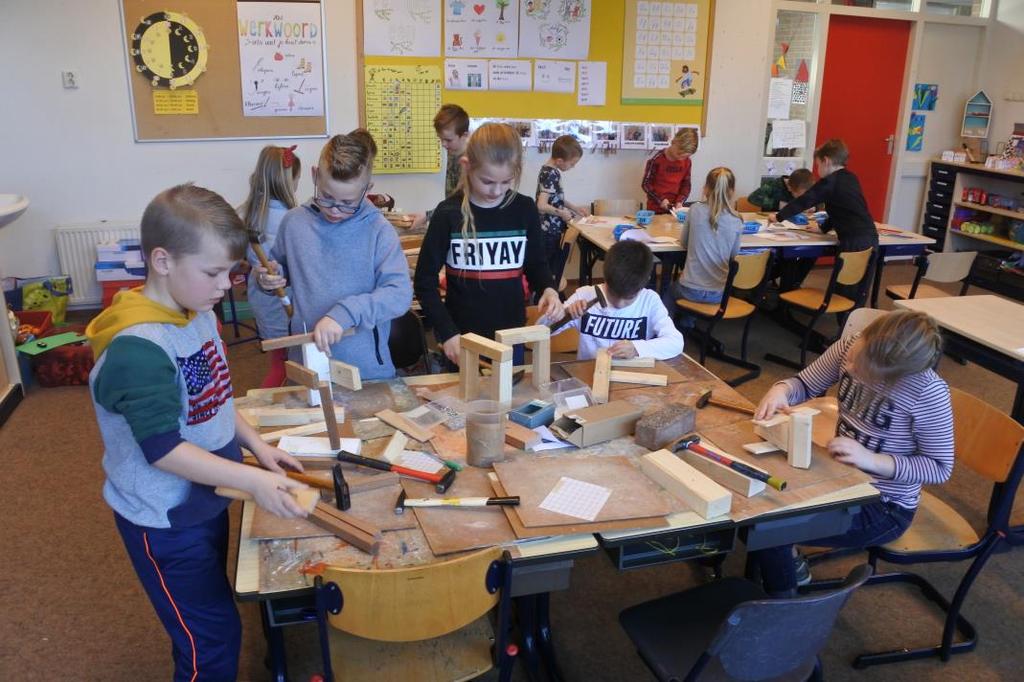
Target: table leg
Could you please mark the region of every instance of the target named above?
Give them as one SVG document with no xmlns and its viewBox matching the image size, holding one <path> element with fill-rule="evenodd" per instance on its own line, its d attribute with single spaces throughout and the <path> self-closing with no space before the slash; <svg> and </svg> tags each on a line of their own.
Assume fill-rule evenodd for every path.
<svg viewBox="0 0 1024 682">
<path fill-rule="evenodd" d="M 287 666 L 285 646 L 282 627 L 271 625 L 271 606 L 269 600 L 260 602 L 260 611 L 262 624 L 267 646 L 266 666 L 271 670 L 271 679 L 275 682 L 287 682 Z"/>
<path fill-rule="evenodd" d="M 870 296 L 870 308 L 877 308 L 877 302 L 880 288 L 882 281 L 882 273 L 884 268 L 885 256 L 886 252 L 884 247 L 879 247 L 877 260 L 875 264 L 873 276 L 872 285 Z"/>
<path fill-rule="evenodd" d="M 550 593 L 543 593 L 536 596 L 537 606 L 537 639 L 549 679 L 555 682 L 560 682 L 565 679 L 559 667 L 551 636 L 550 609 Z"/>
<path fill-rule="evenodd" d="M 517 620 L 520 634 L 520 651 L 518 657 L 524 665 L 528 679 L 532 682 L 539 682 L 541 678 L 541 664 L 539 646 L 537 638 L 537 602 L 536 595 L 526 595 L 515 599 Z"/>
</svg>

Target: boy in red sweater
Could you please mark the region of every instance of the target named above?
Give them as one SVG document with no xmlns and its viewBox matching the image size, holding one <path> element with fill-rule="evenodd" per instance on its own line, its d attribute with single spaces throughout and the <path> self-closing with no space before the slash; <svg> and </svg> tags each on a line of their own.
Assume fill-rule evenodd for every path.
<svg viewBox="0 0 1024 682">
<path fill-rule="evenodd" d="M 659 151 L 647 162 L 641 187 L 647 196 L 647 209 L 660 213 L 669 213 L 682 206 L 689 196 L 690 192 L 691 155 L 696 152 L 698 145 L 698 135 L 695 128 L 682 128 L 675 135 L 669 147 Z"/>
</svg>

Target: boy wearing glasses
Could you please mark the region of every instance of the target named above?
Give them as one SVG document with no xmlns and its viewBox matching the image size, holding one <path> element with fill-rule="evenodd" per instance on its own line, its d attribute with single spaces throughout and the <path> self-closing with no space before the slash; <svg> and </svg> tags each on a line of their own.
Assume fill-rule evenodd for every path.
<svg viewBox="0 0 1024 682">
<path fill-rule="evenodd" d="M 271 254 L 279 276 L 261 270 L 258 281 L 266 291 L 291 283 L 295 310 L 291 332 L 312 331 L 317 347 L 334 358 L 359 367 L 363 379 L 391 378 L 396 373 L 388 349 L 390 322 L 411 308 L 412 288 L 406 259 L 394 228 L 365 196 L 372 185 L 372 150 L 362 135 L 335 135 L 322 149 L 318 165 L 313 168 L 314 199 L 286 213 Z M 347 329 L 354 329 L 354 335 L 341 338 Z"/>
</svg>

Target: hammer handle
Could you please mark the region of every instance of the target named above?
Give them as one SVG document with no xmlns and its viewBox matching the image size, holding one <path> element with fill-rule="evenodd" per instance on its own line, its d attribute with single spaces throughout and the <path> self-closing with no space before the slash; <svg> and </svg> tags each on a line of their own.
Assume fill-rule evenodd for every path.
<svg viewBox="0 0 1024 682">
<path fill-rule="evenodd" d="M 748 407 L 738 404 L 718 399 L 712 396 L 708 399 L 708 403 L 722 408 L 729 409 L 754 416 L 755 412 L 755 408 Z"/>
<path fill-rule="evenodd" d="M 269 272 L 273 271 L 261 244 L 256 240 L 251 240 L 250 245 L 253 251 L 256 255 L 262 266 Z M 288 298 L 286 291 L 283 287 L 279 287 L 274 290 L 277 297 L 281 300 L 289 319 L 293 317 L 294 309 Z"/>
</svg>

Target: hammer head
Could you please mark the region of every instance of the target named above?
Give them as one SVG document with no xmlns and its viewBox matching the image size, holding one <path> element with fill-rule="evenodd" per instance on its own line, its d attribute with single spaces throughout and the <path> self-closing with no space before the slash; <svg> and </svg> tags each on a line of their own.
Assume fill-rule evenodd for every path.
<svg viewBox="0 0 1024 682">
<path fill-rule="evenodd" d="M 595 285 L 594 289 L 597 301 L 603 307 L 607 307 L 607 302 L 600 286 Z"/>
<path fill-rule="evenodd" d="M 681 438 L 671 445 L 670 450 L 673 452 L 678 452 L 687 449 L 691 446 L 700 443 L 700 437 L 695 433 L 691 433 Z"/>
<path fill-rule="evenodd" d="M 695 404 L 698 409 L 704 408 L 708 403 L 710 399 L 711 395 L 711 389 L 708 388 L 703 390 L 698 396 L 696 400 Z"/>
</svg>

